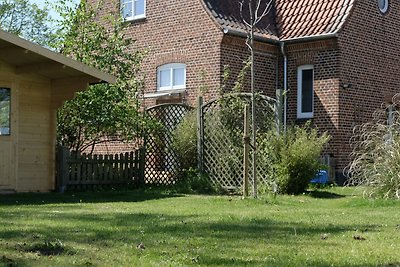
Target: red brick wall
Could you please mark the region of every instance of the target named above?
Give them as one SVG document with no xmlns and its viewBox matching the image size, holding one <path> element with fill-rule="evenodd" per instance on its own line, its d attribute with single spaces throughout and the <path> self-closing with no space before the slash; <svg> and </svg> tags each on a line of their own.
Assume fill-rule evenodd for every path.
<svg viewBox="0 0 400 267">
<path fill-rule="evenodd" d="M 276 97 L 278 63 L 279 51 L 277 46 L 256 42 L 255 45 L 255 91 L 264 93 L 271 97 Z M 244 66 L 243 62 L 247 60 L 250 55 L 250 53 L 245 43 L 247 39 L 233 36 L 225 35 L 221 47 L 221 69 L 227 65 L 230 67 L 231 72 L 230 79 L 227 85 L 228 89 L 232 88 L 236 80 L 239 73 Z M 247 72 L 247 79 L 244 87 L 244 91 L 250 92 L 250 68 Z"/>
<path fill-rule="evenodd" d="M 399 51 L 400 43 L 400 5 L 399 1 L 391 0 L 390 3 L 389 11 L 386 15 L 382 15 L 379 10 L 377 5 L 377 1 L 365 0 L 355 1 L 354 8 L 347 22 L 339 35 L 339 46 L 341 52 L 339 58 L 341 66 L 340 73 L 340 84 L 352 84 L 352 87 L 348 89 L 340 88 L 339 102 L 340 110 L 339 126 L 340 130 L 339 141 L 343 144 L 340 152 L 344 155 L 338 162 L 342 168 L 347 164 L 348 160 L 347 156 L 350 152 L 349 140 L 351 136 L 353 127 L 358 124 L 365 122 L 371 119 L 372 112 L 381 106 L 384 101 L 385 96 L 400 92 L 400 55 Z"/>
<path fill-rule="evenodd" d="M 186 86 L 187 90 L 183 97 L 183 101 L 193 105 L 196 100 L 200 86 L 203 85 L 209 89 L 211 95 L 219 85 L 221 72 L 220 71 L 220 45 L 223 34 L 205 10 L 201 0 L 168 0 L 164 1 L 154 0 L 146 0 L 146 18 L 141 20 L 128 22 L 127 33 L 126 35 L 136 41 L 135 46 L 131 50 L 140 49 L 148 49 L 149 53 L 145 59 L 142 66 L 142 72 L 145 78 L 145 93 L 152 93 L 156 92 L 157 86 L 157 67 L 169 63 L 185 63 L 187 69 Z M 107 10 L 115 10 L 115 6 L 119 4 L 120 0 L 104 0 Z"/>
<path fill-rule="evenodd" d="M 297 67 L 304 65 L 313 65 L 314 69 L 314 115 L 311 123 L 322 132 L 328 131 L 332 138 L 325 152 L 324 153 L 329 154 L 336 158 L 341 158 L 340 149 L 341 145 L 338 141 L 337 136 L 337 132 L 339 125 L 339 106 L 338 102 L 339 82 L 339 74 L 338 65 L 339 53 L 335 39 L 329 39 L 327 40 L 315 41 L 311 42 L 294 44 L 288 44 L 286 48 L 288 60 L 288 92 L 287 96 L 288 102 L 288 124 L 302 124 L 305 120 L 297 120 Z M 283 74 L 281 74 L 280 88 L 283 88 Z M 283 73 L 283 64 L 281 61 L 279 70 Z"/>
</svg>

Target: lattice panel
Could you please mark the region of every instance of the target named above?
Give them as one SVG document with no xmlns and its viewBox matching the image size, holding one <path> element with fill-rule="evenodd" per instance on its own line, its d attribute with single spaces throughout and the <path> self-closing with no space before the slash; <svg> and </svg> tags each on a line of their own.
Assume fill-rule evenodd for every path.
<svg viewBox="0 0 400 267">
<path fill-rule="evenodd" d="M 203 129 L 203 169 L 209 176 L 213 184 L 227 188 L 237 188 L 242 186 L 243 182 L 243 142 L 244 108 L 245 104 L 248 104 L 251 110 L 251 94 L 241 94 L 239 95 L 228 95 L 221 99 L 209 102 L 202 107 Z M 261 137 L 263 134 L 276 127 L 276 123 L 275 100 L 267 97 L 257 96 L 256 105 L 257 137 Z M 257 159 L 257 179 L 267 185 L 270 175 L 270 169 L 266 163 L 264 157 L 260 154 Z M 251 181 L 253 181 L 251 174 L 252 166 L 250 166 L 250 173 Z"/>
<path fill-rule="evenodd" d="M 162 126 L 160 130 L 156 133 L 147 137 L 145 146 L 146 150 L 145 170 L 144 171 L 146 184 L 162 184 L 166 185 L 175 183 L 179 170 L 179 161 L 175 152 L 172 148 L 173 136 L 173 132 L 177 126 L 182 120 L 186 113 L 192 109 L 191 107 L 181 104 L 162 104 L 148 109 L 147 111 L 148 115 L 157 120 Z"/>
</svg>

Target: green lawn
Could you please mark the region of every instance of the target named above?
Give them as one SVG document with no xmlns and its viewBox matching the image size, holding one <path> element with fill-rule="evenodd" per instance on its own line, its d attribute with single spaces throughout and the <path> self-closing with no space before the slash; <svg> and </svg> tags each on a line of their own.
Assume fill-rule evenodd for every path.
<svg viewBox="0 0 400 267">
<path fill-rule="evenodd" d="M 0 195 L 0 266 L 361 266 L 400 266 L 400 201 L 362 200 L 359 193 L 349 188 L 335 188 L 299 196 L 279 196 L 275 199 L 267 196 L 258 200 L 248 199 L 244 200 L 237 196 L 209 196 L 169 194 L 156 191 L 106 192 L 96 193 L 32 194 Z"/>
</svg>

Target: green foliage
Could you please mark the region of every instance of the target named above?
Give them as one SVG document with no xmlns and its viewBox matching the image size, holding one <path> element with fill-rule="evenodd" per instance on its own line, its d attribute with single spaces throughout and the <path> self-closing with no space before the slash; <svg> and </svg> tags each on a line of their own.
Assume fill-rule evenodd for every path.
<svg viewBox="0 0 400 267">
<path fill-rule="evenodd" d="M 319 161 L 319 158 L 324 147 L 330 139 L 326 132 L 319 136 L 317 129 L 312 129 L 307 125 L 304 127 L 295 126 L 287 130 L 286 136 L 277 134 L 273 132 L 268 133 L 263 136 L 262 141 L 259 148 L 264 158 L 264 163 L 268 165 L 272 166 L 271 173 L 274 183 L 277 187 L 278 193 L 297 194 L 304 192 L 308 185 L 310 180 L 314 177 L 318 170 L 322 167 Z"/>
<path fill-rule="evenodd" d="M 187 170 L 190 168 L 196 168 L 197 166 L 197 114 L 195 110 L 194 111 L 188 112 L 173 132 L 172 148 L 176 154 L 180 163 L 180 170 Z"/>
<path fill-rule="evenodd" d="M 124 93 L 117 87 L 104 84 L 90 86 L 89 90 L 77 94 L 74 100 L 66 102 L 61 110 L 58 111 L 57 129 L 58 131 L 58 144 L 68 147 L 73 150 L 80 152 L 100 141 L 103 136 L 112 135 L 117 135 L 123 140 L 132 140 L 136 137 L 143 135 L 147 128 L 155 126 L 155 124 L 140 113 L 136 107 Z"/>
<path fill-rule="evenodd" d="M 400 116 L 399 112 L 393 112 L 393 123 L 389 125 L 387 119 L 388 113 L 383 109 L 375 112 L 373 121 L 361 125 L 355 128 L 353 138 L 352 136 L 353 151 L 351 155 L 352 159 L 346 171 L 349 177 L 348 184 L 360 186 L 361 185 L 368 186 L 365 192 L 367 196 L 389 199 L 400 199 Z"/>
<path fill-rule="evenodd" d="M 183 170 L 175 186 L 175 187 L 178 192 L 185 193 L 211 194 L 217 191 L 215 187 L 211 184 L 208 177 L 204 174 L 200 174 L 198 170 L 195 168 L 190 167 L 189 169 Z"/>
<path fill-rule="evenodd" d="M 50 23 L 49 11 L 46 7 L 42 9 L 35 4 L 31 4 L 29 0 L 2 0 L 0 3 L 0 29 L 20 36 L 26 39 L 47 47 L 54 37 L 54 33 Z"/>
<path fill-rule="evenodd" d="M 93 85 L 87 90 L 76 94 L 75 99 L 66 102 L 57 115 L 58 144 L 68 147 L 72 150 L 80 152 L 100 142 L 102 136 L 118 136 L 121 140 L 130 141 L 151 130 L 156 125 L 139 112 L 139 103 L 137 96 L 142 87 L 142 80 L 138 74 L 141 62 L 146 53 L 145 51 L 131 51 L 130 49 L 133 44 L 133 40 L 125 36 L 124 30 L 125 24 L 120 15 L 104 9 L 103 5 L 101 0 L 96 6 L 89 5 L 85 0 L 80 2 L 79 6 L 73 6 L 69 0 L 62 0 L 55 6 L 62 18 L 59 22 L 57 39 L 53 44 L 55 48 L 59 48 L 62 53 L 84 63 L 112 74 L 118 78 L 115 85 L 105 84 Z M 97 16 L 101 13 L 107 16 Z"/>
<path fill-rule="evenodd" d="M 173 132 L 172 148 L 176 155 L 179 161 L 179 177 L 176 185 L 175 186 L 179 192 L 188 193 L 214 193 L 216 190 L 211 184 L 207 176 L 203 174 L 199 174 L 197 167 L 197 113 L 195 109 L 194 111 L 188 112 Z"/>
<path fill-rule="evenodd" d="M 219 91 L 219 109 L 211 115 L 215 121 L 219 121 L 223 127 L 219 129 L 213 129 L 213 125 L 208 125 L 209 130 L 214 131 L 221 131 L 222 136 L 226 137 L 226 142 L 228 142 L 234 147 L 242 148 L 242 134 L 244 113 L 243 113 L 246 102 L 245 100 L 239 93 L 243 92 L 244 80 L 251 65 L 250 59 L 243 62 L 243 67 L 240 71 L 236 79 L 234 86 L 231 90 L 227 91 L 226 84 L 230 76 L 230 70 L 228 66 L 225 66 L 222 77 L 223 80 L 222 85 Z M 222 159 L 230 159 L 229 155 L 225 155 Z"/>
</svg>

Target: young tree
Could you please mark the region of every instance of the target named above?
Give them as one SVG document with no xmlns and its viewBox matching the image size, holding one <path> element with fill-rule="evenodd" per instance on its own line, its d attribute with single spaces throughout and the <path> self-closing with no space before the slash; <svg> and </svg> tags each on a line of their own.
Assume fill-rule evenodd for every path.
<svg viewBox="0 0 400 267">
<path fill-rule="evenodd" d="M 252 164 L 253 188 L 253 197 L 257 199 L 257 194 L 256 159 L 257 155 L 256 138 L 256 130 L 257 130 L 255 114 L 256 114 L 255 93 L 255 84 L 254 53 L 254 29 L 260 22 L 265 16 L 267 16 L 271 9 L 273 4 L 272 0 L 265 1 L 259 0 L 239 0 L 241 18 L 246 28 L 247 34 L 247 39 L 246 44 L 249 49 L 250 53 L 251 74 L 251 91 L 252 95 L 251 99 L 252 105 L 251 115 L 252 119 L 252 136 L 253 160 Z"/>
<path fill-rule="evenodd" d="M 53 37 L 53 31 L 50 25 L 50 18 L 48 9 L 46 8 L 41 9 L 35 4 L 29 3 L 29 0 L 2 0 L 0 3 L 0 29 L 20 36 L 26 39 L 44 46 L 48 46 Z"/>
<path fill-rule="evenodd" d="M 146 53 L 144 51 L 128 52 L 128 48 L 131 47 L 133 41 L 124 35 L 124 22 L 118 12 L 110 13 L 105 16 L 98 16 L 99 12 L 104 14 L 110 11 L 102 10 L 102 2 L 94 6 L 88 4 L 86 0 L 81 1 L 73 13 L 74 7 L 69 0 L 61 0 L 56 7 L 61 16 L 58 33 L 58 38 L 54 46 L 64 54 L 84 63 L 117 76 L 117 83 L 113 85 L 105 84 L 92 85 L 88 90 L 78 93 L 74 99 L 66 102 L 59 112 L 57 118 L 58 144 L 68 147 L 72 150 L 80 152 L 90 147 L 94 147 L 105 136 L 117 136 L 123 140 L 132 140 L 136 137 L 140 137 L 150 124 L 139 111 L 139 102 L 136 97 L 142 86 L 142 81 L 138 75 L 140 64 L 142 59 Z"/>
</svg>

